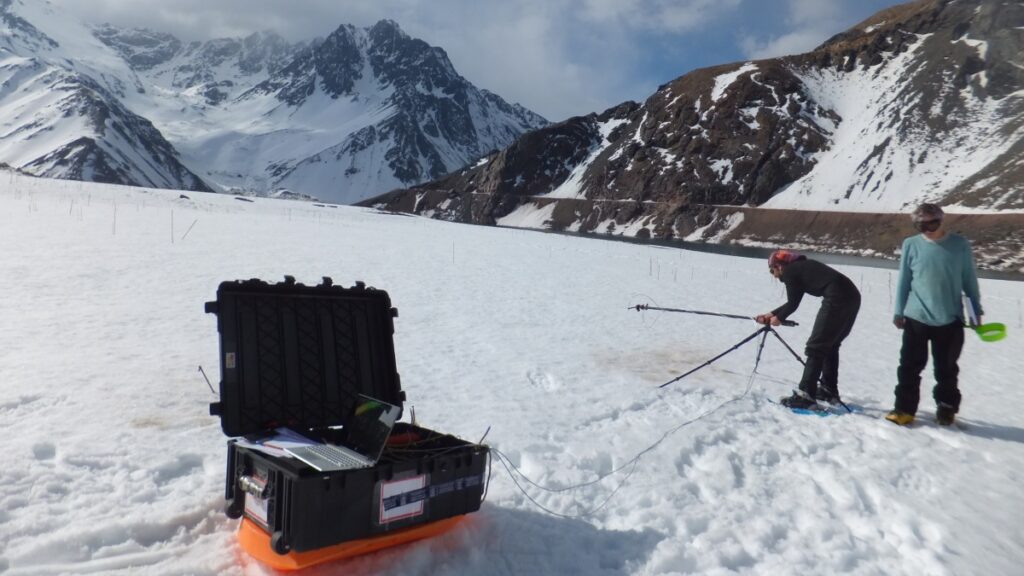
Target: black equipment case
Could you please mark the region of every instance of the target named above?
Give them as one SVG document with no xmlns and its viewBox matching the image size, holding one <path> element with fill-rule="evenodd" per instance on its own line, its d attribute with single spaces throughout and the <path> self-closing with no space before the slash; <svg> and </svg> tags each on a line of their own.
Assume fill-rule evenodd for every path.
<svg viewBox="0 0 1024 576">
<path fill-rule="evenodd" d="M 210 414 L 220 416 L 222 428 L 227 437 L 226 513 L 231 518 L 246 517 L 268 533 L 272 549 L 279 554 L 308 551 L 358 539 L 367 538 L 479 510 L 484 493 L 488 448 L 408 423 L 398 422 L 378 463 L 375 467 L 322 473 L 296 459 L 275 456 L 236 443 L 239 436 L 255 440 L 282 426 L 313 438 L 330 440 L 339 434 L 356 396 L 361 393 L 401 407 L 405 398 L 397 371 L 393 339 L 395 311 L 387 293 L 358 283 L 352 288 L 335 287 L 328 277 L 319 286 L 305 286 L 286 276 L 283 283 L 271 284 L 258 280 L 222 282 L 217 291 L 217 300 L 206 304 L 206 312 L 217 314 L 221 368 L 220 401 L 210 405 Z"/>
</svg>

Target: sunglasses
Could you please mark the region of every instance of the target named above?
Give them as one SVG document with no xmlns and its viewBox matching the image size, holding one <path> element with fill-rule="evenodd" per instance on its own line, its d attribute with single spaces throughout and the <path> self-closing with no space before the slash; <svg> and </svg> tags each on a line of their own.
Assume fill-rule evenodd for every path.
<svg viewBox="0 0 1024 576">
<path fill-rule="evenodd" d="M 922 232 L 933 232 L 937 230 L 941 225 L 941 219 L 934 219 L 931 220 L 915 222 L 914 226 L 918 230 Z"/>
</svg>

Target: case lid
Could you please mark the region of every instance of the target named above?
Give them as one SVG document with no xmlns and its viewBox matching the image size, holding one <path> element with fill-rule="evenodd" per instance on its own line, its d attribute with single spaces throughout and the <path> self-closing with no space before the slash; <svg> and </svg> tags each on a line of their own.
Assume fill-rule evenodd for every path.
<svg viewBox="0 0 1024 576">
<path fill-rule="evenodd" d="M 283 283 L 271 284 L 257 279 L 221 282 L 216 301 L 206 303 L 206 312 L 216 314 L 220 343 L 220 401 L 210 405 L 211 414 L 220 416 L 223 433 L 232 437 L 256 433 L 283 426 L 298 430 L 343 425 L 358 394 L 364 394 L 402 407 L 405 398 L 396 368 L 393 319 L 397 314 L 386 291 L 369 288 L 359 281 L 353 288 L 336 287 L 327 276 L 319 286 L 304 286 L 287 275 Z"/>
</svg>

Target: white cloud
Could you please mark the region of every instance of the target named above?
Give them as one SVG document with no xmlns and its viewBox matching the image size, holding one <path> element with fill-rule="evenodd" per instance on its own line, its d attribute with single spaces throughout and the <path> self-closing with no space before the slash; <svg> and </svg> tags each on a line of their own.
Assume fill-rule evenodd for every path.
<svg viewBox="0 0 1024 576">
<path fill-rule="evenodd" d="M 144 26 L 190 40 L 242 35 L 261 30 L 272 30 L 293 41 L 326 36 L 343 23 L 365 28 L 384 18 L 395 20 L 408 34 L 445 49 L 456 68 L 468 80 L 556 121 L 572 115 L 598 112 L 628 99 L 643 100 L 659 85 L 693 69 L 742 59 L 800 52 L 811 48 L 842 29 L 841 20 L 854 11 L 861 20 L 873 10 L 869 6 L 886 0 L 683 0 L 257 0 L 53 0 L 54 4 L 78 14 L 85 21 L 96 23 L 107 21 L 120 26 Z M 743 26 L 758 32 L 742 34 Z"/>
<path fill-rule="evenodd" d="M 691 30 L 735 10 L 743 0 L 584 0 L 583 17 L 593 22 L 608 23 L 620 23 L 639 29 L 669 33 L 677 33 Z"/>
<path fill-rule="evenodd" d="M 790 22 L 799 25 L 819 25 L 823 23 L 833 23 L 842 20 L 843 9 L 841 0 L 788 0 L 788 18 Z"/>
<path fill-rule="evenodd" d="M 749 37 L 741 39 L 741 45 L 744 52 L 750 59 L 764 59 L 804 53 L 812 50 L 823 42 L 830 34 L 816 29 L 800 29 L 778 37 L 763 39 Z"/>
<path fill-rule="evenodd" d="M 864 15 L 858 10 L 859 17 L 853 15 L 848 3 L 844 4 L 843 0 L 786 0 L 787 5 L 785 23 L 789 27 L 778 34 L 740 36 L 739 41 L 744 54 L 751 59 L 762 59 L 804 53 L 812 50 L 837 33 L 841 32 L 851 24 L 850 20 L 863 19 Z"/>
</svg>

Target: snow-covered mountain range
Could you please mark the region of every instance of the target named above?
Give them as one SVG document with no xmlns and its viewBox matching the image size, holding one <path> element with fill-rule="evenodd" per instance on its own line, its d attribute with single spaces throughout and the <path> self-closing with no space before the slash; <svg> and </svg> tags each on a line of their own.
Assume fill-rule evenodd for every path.
<svg viewBox="0 0 1024 576">
<path fill-rule="evenodd" d="M 1023 211 L 1024 203 L 1024 3 L 999 0 L 918 0 L 882 11 L 807 54 L 699 69 L 663 85 L 642 104 L 628 102 L 601 113 L 574 118 L 529 134 L 468 169 L 439 180 L 372 200 L 373 205 L 456 221 L 548 228 L 580 232 L 705 241 L 742 240 L 765 243 L 796 240 L 803 227 L 766 226 L 766 235 L 743 230 L 744 214 L 731 206 L 846 212 L 900 212 L 922 200 L 939 201 L 965 212 Z M 804 243 L 820 246 L 829 229 Z M 1024 245 L 1024 236 L 1017 232 L 1017 253 Z"/>
<path fill-rule="evenodd" d="M 120 29 L 107 25 L 90 27 L 66 16 L 45 0 L 0 0 L 0 161 L 29 173 L 43 176 L 165 188 L 267 194 L 284 189 L 330 201 L 350 203 L 393 189 L 437 178 L 506 145 L 526 131 L 546 125 L 545 119 L 488 91 L 476 88 L 456 72 L 444 51 L 406 35 L 395 22 L 384 20 L 365 30 L 344 24 L 327 37 L 293 44 L 268 31 L 243 38 L 184 43 L 171 35 L 144 29 Z"/>
</svg>

